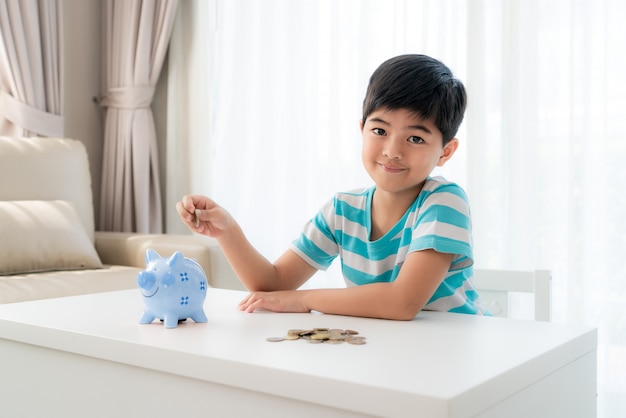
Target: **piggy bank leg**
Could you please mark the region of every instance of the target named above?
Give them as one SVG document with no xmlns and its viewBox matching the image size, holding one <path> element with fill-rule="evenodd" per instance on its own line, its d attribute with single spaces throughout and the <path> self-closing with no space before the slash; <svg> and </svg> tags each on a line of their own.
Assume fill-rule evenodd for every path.
<svg viewBox="0 0 626 418">
<path fill-rule="evenodd" d="M 147 324 L 152 323 L 155 318 L 155 315 L 148 311 L 144 311 L 140 318 L 139 323 L 142 324 Z"/>
<path fill-rule="evenodd" d="M 178 316 L 174 315 L 165 315 L 164 320 L 163 318 L 165 328 L 176 328 L 179 320 L 178 321 Z"/>
<path fill-rule="evenodd" d="M 190 315 L 191 319 L 195 321 L 197 323 L 203 323 L 208 321 L 208 319 L 202 309 L 198 311 L 193 313 L 194 314 Z"/>
</svg>

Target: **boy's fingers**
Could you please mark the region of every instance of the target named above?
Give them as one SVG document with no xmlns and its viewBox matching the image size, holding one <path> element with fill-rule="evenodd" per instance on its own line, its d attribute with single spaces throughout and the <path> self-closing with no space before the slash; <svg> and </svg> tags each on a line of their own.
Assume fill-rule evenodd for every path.
<svg viewBox="0 0 626 418">
<path fill-rule="evenodd" d="M 199 199 L 194 199 L 194 197 L 190 195 L 187 195 L 183 197 L 183 205 L 185 208 L 189 213 L 193 214 L 194 211 L 196 207 L 200 203 Z"/>
<path fill-rule="evenodd" d="M 178 213 L 181 217 L 185 218 L 189 212 L 188 212 L 183 201 L 181 201 L 176 203 L 176 209 Z"/>
</svg>

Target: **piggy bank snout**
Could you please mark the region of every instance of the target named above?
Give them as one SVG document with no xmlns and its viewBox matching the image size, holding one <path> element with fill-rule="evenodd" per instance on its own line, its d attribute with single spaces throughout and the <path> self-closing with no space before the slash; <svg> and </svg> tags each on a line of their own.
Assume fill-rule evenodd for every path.
<svg viewBox="0 0 626 418">
<path fill-rule="evenodd" d="M 138 273 L 137 280 L 137 284 L 139 288 L 146 290 L 150 289 L 154 287 L 156 283 L 156 276 L 154 272 L 148 271 L 142 271 Z"/>
</svg>

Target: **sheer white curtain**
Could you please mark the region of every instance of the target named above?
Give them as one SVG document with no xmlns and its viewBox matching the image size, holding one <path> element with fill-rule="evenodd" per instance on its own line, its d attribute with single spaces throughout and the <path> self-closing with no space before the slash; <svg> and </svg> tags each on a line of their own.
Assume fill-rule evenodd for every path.
<svg viewBox="0 0 626 418">
<path fill-rule="evenodd" d="M 466 0 L 296 1 L 213 0 L 209 2 L 184 2 L 183 8 L 201 7 L 203 13 L 181 13 L 178 28 L 201 55 L 170 61 L 170 69 L 193 86 L 193 76 L 200 82 L 188 109 L 171 115 L 169 126 L 172 144 L 186 143 L 189 157 L 168 160 L 168 179 L 186 172 L 193 181 L 176 184 L 176 195 L 168 195 L 168 211 L 184 192 L 208 193 L 235 215 L 251 240 L 270 260 L 278 256 L 325 200 L 336 191 L 372 183 L 361 168 L 358 123 L 367 78 L 382 60 L 401 53 L 424 53 L 443 60 L 465 82 L 469 96 L 468 114 L 459 134 L 462 147 L 441 173 L 465 187 L 472 203 L 476 266 L 493 268 L 552 269 L 554 277 L 554 321 L 579 321 L 599 328 L 599 417 L 626 411 L 626 270 L 620 261 L 626 250 L 626 196 L 620 189 L 626 178 L 622 165 L 626 154 L 626 84 L 623 74 L 626 58 L 622 47 L 626 42 L 626 5 L 618 0 L 543 1 L 539 0 Z M 313 285 L 334 286 L 339 282 L 327 276 L 317 277 Z M 183 230 L 174 215 L 168 219 L 167 230 Z M 170 92 L 180 85 L 171 78 Z"/>
<path fill-rule="evenodd" d="M 0 134 L 19 136 L 64 136 L 64 119 L 62 115 L 62 48 L 61 29 L 62 25 L 61 2 L 56 0 L 34 0 L 14 1 L 0 0 Z"/>
<path fill-rule="evenodd" d="M 599 327 L 599 417 L 625 416 L 626 410 L 626 270 L 620 260 L 626 250 L 626 197 L 621 188 L 626 179 L 623 161 L 626 155 L 626 81 L 624 77 L 626 28 L 623 24 L 626 5 L 618 1 L 483 1 L 480 9 L 472 10 L 468 35 L 468 57 L 475 50 L 481 59 L 468 61 L 469 98 L 479 101 L 470 110 L 467 121 L 468 168 L 466 178 L 473 211 L 477 264 L 499 267 L 524 268 L 541 267 L 553 270 L 553 316 L 556 321 L 578 321 Z"/>
<path fill-rule="evenodd" d="M 371 184 L 360 163 L 360 134 L 358 126 L 364 91 L 371 72 L 385 59 L 404 51 L 410 43 L 416 43 L 419 50 L 436 55 L 463 72 L 465 45 L 463 3 L 438 1 L 428 4 L 405 2 L 395 5 L 386 1 L 236 1 L 181 2 L 179 19 L 172 37 L 172 51 L 180 60 L 170 59 L 169 97 L 183 98 L 182 90 L 192 95 L 188 102 L 173 101 L 168 126 L 171 144 L 168 148 L 168 182 L 176 176 L 190 176 L 190 181 L 168 183 L 167 231 L 183 231 L 172 205 L 184 193 L 192 191 L 210 194 L 237 216 L 253 241 L 271 258 L 280 254 L 324 201 L 337 190 Z M 431 27 L 412 24 L 410 15 L 428 15 L 438 22 Z M 380 25 L 379 21 L 394 21 L 393 30 L 372 30 Z M 187 54 L 193 49 L 203 51 L 204 57 Z M 192 28 L 199 36 L 189 36 Z M 378 13 L 370 13 L 373 5 Z"/>
</svg>

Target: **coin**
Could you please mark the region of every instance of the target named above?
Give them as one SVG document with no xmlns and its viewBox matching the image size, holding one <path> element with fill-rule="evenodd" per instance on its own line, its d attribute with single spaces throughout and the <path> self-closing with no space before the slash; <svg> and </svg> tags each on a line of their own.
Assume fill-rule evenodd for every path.
<svg viewBox="0 0 626 418">
<path fill-rule="evenodd" d="M 266 338 L 266 341 L 273 342 L 279 342 L 284 341 L 284 338 L 280 337 L 270 337 Z"/>
<path fill-rule="evenodd" d="M 324 340 L 329 339 L 330 335 L 329 333 L 325 332 L 317 332 L 312 335 L 311 334 L 311 339 L 316 340 Z"/>
<path fill-rule="evenodd" d="M 282 337 L 272 337 L 266 338 L 267 341 L 274 342 L 289 340 L 296 341 L 294 340 L 302 339 L 314 344 L 322 343 L 333 344 L 340 344 L 344 342 L 347 342 L 354 345 L 361 345 L 366 344 L 366 339 L 362 336 L 358 336 L 359 332 L 354 330 L 333 328 L 332 329 L 319 327 L 321 328 L 305 329 L 300 329 L 296 328 L 288 330 L 286 335 Z"/>
<path fill-rule="evenodd" d="M 200 223 L 199 215 L 199 211 L 197 208 L 194 213 L 194 225 L 195 227 L 199 227 Z"/>
<path fill-rule="evenodd" d="M 366 341 L 364 337 L 353 337 L 346 341 L 350 344 L 357 345 L 361 345 L 366 344 Z"/>
</svg>

